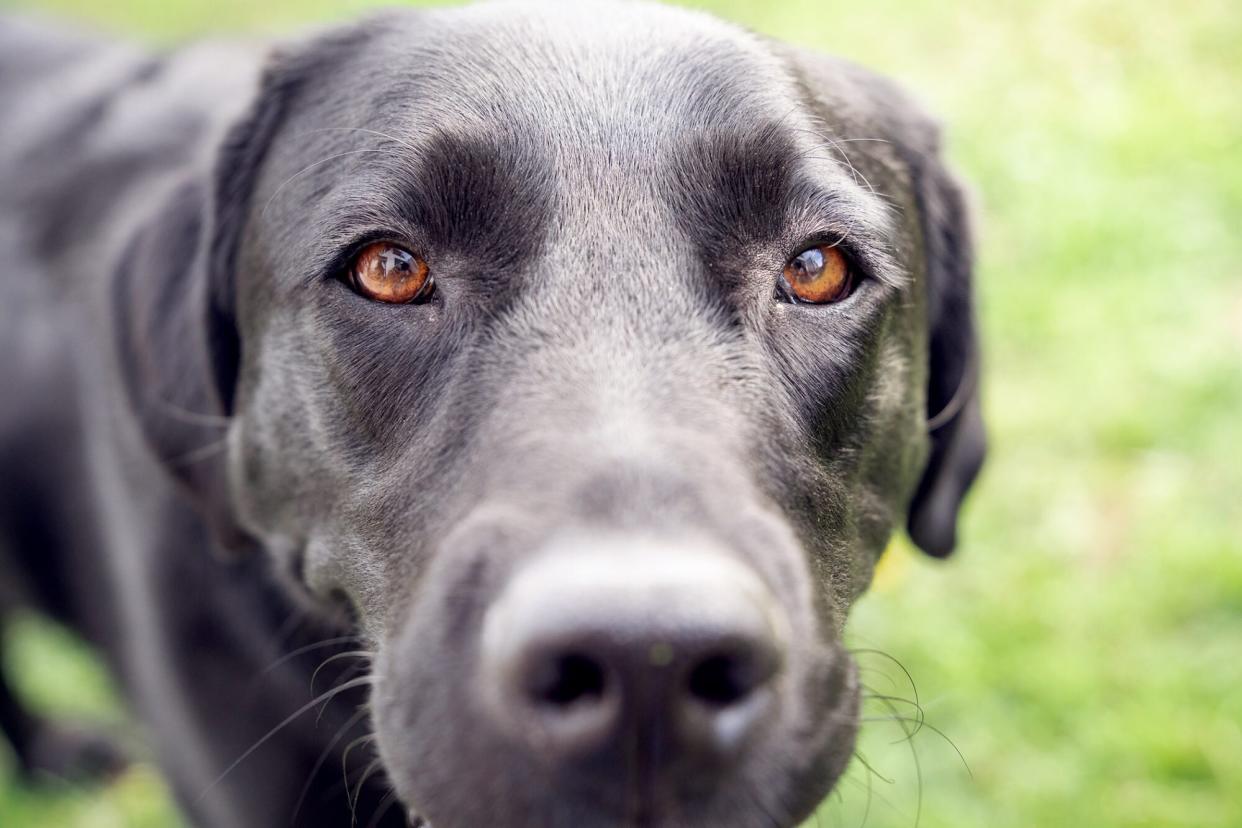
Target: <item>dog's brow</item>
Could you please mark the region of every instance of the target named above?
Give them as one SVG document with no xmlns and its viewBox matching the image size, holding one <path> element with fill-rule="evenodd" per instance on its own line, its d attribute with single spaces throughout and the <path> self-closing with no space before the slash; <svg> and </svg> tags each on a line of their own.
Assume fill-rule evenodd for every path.
<svg viewBox="0 0 1242 828">
<path fill-rule="evenodd" d="M 739 243 L 763 244 L 792 235 L 828 234 L 840 239 L 874 277 L 893 288 L 901 288 L 908 279 L 891 253 L 895 229 L 891 208 L 885 198 L 864 182 L 852 164 L 843 162 L 830 141 L 818 135 L 808 141 L 808 131 L 789 128 L 783 123 L 773 123 L 742 132 L 708 131 L 690 135 L 668 163 L 672 170 L 674 207 L 686 231 L 708 250 Z"/>
<path fill-rule="evenodd" d="M 342 245 L 362 235 L 386 229 L 391 232 L 409 231 L 415 242 L 484 256 L 497 263 L 520 260 L 532 255 L 542 240 L 554 191 L 547 173 L 547 162 L 530 142 L 519 142 L 511 136 L 465 135 L 441 131 L 405 139 L 397 151 L 358 157 L 347 181 L 334 180 L 331 195 L 323 201 L 323 225 L 315 240 L 319 255 L 329 257 Z"/>
</svg>

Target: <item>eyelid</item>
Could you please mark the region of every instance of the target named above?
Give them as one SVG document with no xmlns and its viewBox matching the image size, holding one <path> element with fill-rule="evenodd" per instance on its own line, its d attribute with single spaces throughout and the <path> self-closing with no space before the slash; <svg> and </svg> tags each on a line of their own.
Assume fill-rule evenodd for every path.
<svg viewBox="0 0 1242 828">
<path fill-rule="evenodd" d="M 865 256 L 860 255 L 847 235 L 832 231 L 825 231 L 807 237 L 799 244 L 792 248 L 790 253 L 785 257 L 785 262 L 789 262 L 803 253 L 817 247 L 825 247 L 837 249 L 844 257 L 852 275 L 858 280 L 877 278 L 873 274 L 872 269 Z"/>
<path fill-rule="evenodd" d="M 897 256 L 893 242 L 869 232 L 843 232 L 836 230 L 827 230 L 823 232 L 808 235 L 802 246 L 795 248 L 792 255 L 796 256 L 803 251 L 817 245 L 835 246 L 844 256 L 857 283 L 871 282 L 892 292 L 902 291 L 911 285 L 912 277 L 908 269 Z"/>
<path fill-rule="evenodd" d="M 336 243 L 322 272 L 326 278 L 335 280 L 348 279 L 353 262 L 360 253 L 370 245 L 381 243 L 389 244 L 403 249 L 430 265 L 430 261 L 423 249 L 403 234 L 386 228 L 376 228 L 369 231 L 364 231 L 351 235 L 348 241 Z"/>
</svg>

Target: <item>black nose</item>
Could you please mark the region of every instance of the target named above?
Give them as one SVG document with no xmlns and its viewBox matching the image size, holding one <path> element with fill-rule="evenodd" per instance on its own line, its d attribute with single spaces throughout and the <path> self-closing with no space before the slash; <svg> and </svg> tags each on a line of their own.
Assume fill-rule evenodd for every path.
<svg viewBox="0 0 1242 828">
<path fill-rule="evenodd" d="M 736 761 L 777 705 L 776 683 L 784 656 L 787 621 L 767 587 L 747 567 L 720 553 L 678 550 L 594 550 L 588 553 L 556 553 L 543 556 L 519 572 L 487 614 L 483 638 L 481 678 L 495 722 L 543 758 L 552 761 L 577 761 L 589 756 L 631 756 L 636 749 L 682 766 L 717 765 Z"/>
</svg>

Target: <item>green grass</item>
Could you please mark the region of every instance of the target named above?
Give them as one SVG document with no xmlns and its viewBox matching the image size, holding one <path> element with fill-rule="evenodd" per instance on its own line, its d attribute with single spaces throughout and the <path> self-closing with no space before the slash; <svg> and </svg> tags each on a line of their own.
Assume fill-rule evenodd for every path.
<svg viewBox="0 0 1242 828">
<path fill-rule="evenodd" d="M 1242 47 L 1242 7 L 1232 0 L 1137 4 L 1120 0 L 973 0 L 953 5 L 922 0 L 824 4 L 805 0 L 756 4 L 723 1 L 704 5 L 762 31 L 850 56 L 905 81 L 945 117 L 955 161 L 977 189 L 982 243 L 979 282 L 987 348 L 985 400 L 995 450 L 966 516 L 961 553 L 946 565 L 924 560 L 898 542 L 850 625 L 854 645 L 879 648 L 899 658 L 915 679 L 926 719 L 957 746 L 926 727 L 908 742 L 895 722 L 869 722 L 861 742 L 874 776 L 858 764 L 811 824 L 859 826 L 872 793 L 867 825 L 910 828 L 921 806 L 921 826 L 1242 827 Z M 39 5 L 162 38 L 223 29 L 264 29 L 344 12 L 330 2 L 183 0 L 52 0 Z M 166 826 L 174 821 L 155 773 L 144 767 L 107 790 L 23 789 L 0 774 L 0 824 L 7 826 Z M 15 635 L 28 697 L 45 707 L 112 719 L 116 708 L 89 657 L 54 633 L 32 625 Z M 902 671 L 879 656 L 863 656 L 867 680 L 876 691 L 911 696 Z"/>
</svg>

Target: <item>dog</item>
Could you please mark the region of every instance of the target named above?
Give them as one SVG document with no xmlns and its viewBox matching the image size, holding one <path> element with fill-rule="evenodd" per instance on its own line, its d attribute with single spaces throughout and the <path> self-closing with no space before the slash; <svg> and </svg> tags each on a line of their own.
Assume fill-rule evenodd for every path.
<svg viewBox="0 0 1242 828">
<path fill-rule="evenodd" d="M 859 722 L 858 669 L 840 640 L 845 621 L 897 526 L 934 557 L 954 549 L 958 509 L 983 460 L 970 228 L 962 189 L 941 158 L 939 126 L 892 83 L 850 63 L 766 39 L 696 11 L 636 3 L 508 3 L 390 12 L 281 43 L 205 42 L 161 54 L 27 20 L 0 24 L 0 608 L 37 610 L 77 630 L 103 653 L 189 821 L 211 827 L 433 824 L 437 828 L 793 826 L 815 810 L 849 763 Z M 25 770 L 114 766 L 105 741 L 33 716 L 2 690 L 0 722 Z"/>
</svg>

